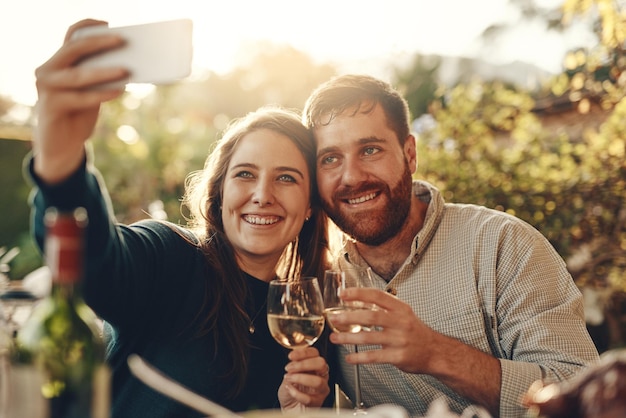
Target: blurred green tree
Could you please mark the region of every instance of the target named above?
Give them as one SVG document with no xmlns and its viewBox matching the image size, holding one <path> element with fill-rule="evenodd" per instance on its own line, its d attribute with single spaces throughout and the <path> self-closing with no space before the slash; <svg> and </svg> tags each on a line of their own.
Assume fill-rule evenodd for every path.
<svg viewBox="0 0 626 418">
<path fill-rule="evenodd" d="M 438 57 L 427 57 L 416 54 L 411 64 L 405 68 L 396 68 L 392 77 L 401 92 L 408 102 L 411 113 L 414 117 L 418 117 L 424 114 L 428 113 L 430 103 L 434 98 L 438 88 L 437 74 L 442 60 Z"/>
<path fill-rule="evenodd" d="M 28 229 L 29 219 L 29 210 L 27 200 L 29 188 L 22 175 L 22 160 L 30 150 L 30 143 L 25 141 L 10 139 L 0 139 L 0 166 L 2 170 L 0 174 L 0 247 L 5 246 L 10 247 L 18 245 L 22 233 Z"/>
<path fill-rule="evenodd" d="M 30 187 L 25 180 L 22 174 L 22 161 L 30 150 L 30 132 L 29 109 L 21 109 L 26 116 L 26 120 L 17 120 L 11 114 L 18 105 L 9 98 L 0 96 L 0 256 L 12 253 L 18 253 L 7 263 L 3 263 L 2 269 L 11 268 L 7 273 L 10 279 L 19 278 L 41 265 L 40 255 L 33 246 L 25 245 L 28 241 L 29 215 L 28 198 Z"/>
<path fill-rule="evenodd" d="M 431 104 L 430 114 L 416 123 L 419 135 L 419 176 L 440 186 L 449 201 L 476 203 L 508 212 L 525 220 L 543 232 L 567 262 L 574 279 L 580 287 L 598 290 L 608 299 L 605 309 L 612 324 L 612 346 L 626 345 L 626 196 L 626 130 L 623 122 L 626 115 L 626 76 L 623 70 L 626 63 L 622 48 L 626 34 L 626 15 L 619 4 L 603 0 L 567 0 L 562 9 L 564 24 L 576 14 L 599 10 L 596 31 L 599 37 L 598 46 L 590 51 L 576 50 L 566 55 L 564 71 L 548 83 L 542 92 L 527 92 L 497 81 L 485 82 L 476 80 L 439 90 Z M 574 136 L 565 129 L 553 129 L 545 125 L 537 105 L 539 100 L 578 114 L 580 118 L 595 109 L 601 119 L 597 126 L 587 126 Z"/>
</svg>

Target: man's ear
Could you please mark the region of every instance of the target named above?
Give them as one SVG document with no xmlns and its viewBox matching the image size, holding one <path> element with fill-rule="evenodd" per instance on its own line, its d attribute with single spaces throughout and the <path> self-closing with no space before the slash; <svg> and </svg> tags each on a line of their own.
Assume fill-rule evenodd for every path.
<svg viewBox="0 0 626 418">
<path fill-rule="evenodd" d="M 409 135 L 406 139 L 403 147 L 405 156 L 408 162 L 410 170 L 412 174 L 416 172 L 418 163 L 417 162 L 416 139 L 413 135 Z"/>
</svg>

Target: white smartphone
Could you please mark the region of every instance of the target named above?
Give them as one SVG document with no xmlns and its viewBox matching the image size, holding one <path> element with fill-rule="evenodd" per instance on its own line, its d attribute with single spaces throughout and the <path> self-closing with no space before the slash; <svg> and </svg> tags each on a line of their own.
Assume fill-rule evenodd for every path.
<svg viewBox="0 0 626 418">
<path fill-rule="evenodd" d="M 171 84 L 188 76 L 191 72 L 192 52 L 192 21 L 189 18 L 119 27 L 107 27 L 102 25 L 80 28 L 73 34 L 73 38 L 77 38 L 107 33 L 117 33 L 126 39 L 126 43 L 123 47 L 92 56 L 80 62 L 78 66 L 101 67 L 121 66 L 128 69 L 130 74 L 128 79 L 113 83 L 107 83 L 105 87 L 123 88 L 126 83 L 134 83 Z"/>
</svg>

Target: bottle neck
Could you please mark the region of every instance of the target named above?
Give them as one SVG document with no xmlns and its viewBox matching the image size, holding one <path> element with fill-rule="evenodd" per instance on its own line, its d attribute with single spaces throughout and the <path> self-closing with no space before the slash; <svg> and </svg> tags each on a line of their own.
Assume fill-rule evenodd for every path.
<svg viewBox="0 0 626 418">
<path fill-rule="evenodd" d="M 53 287 L 60 289 L 67 288 L 72 288 L 81 281 L 83 266 L 83 233 L 86 222 L 82 214 L 76 211 L 67 213 L 50 210 L 46 213 L 46 219 L 47 233 L 44 251 L 46 259 L 46 263 L 51 271 L 53 283 Z"/>
<path fill-rule="evenodd" d="M 56 299 L 60 299 L 68 301 L 77 301 L 82 300 L 81 292 L 78 288 L 78 284 L 74 283 L 65 283 L 53 282 L 52 285 L 50 294 L 52 298 Z"/>
</svg>

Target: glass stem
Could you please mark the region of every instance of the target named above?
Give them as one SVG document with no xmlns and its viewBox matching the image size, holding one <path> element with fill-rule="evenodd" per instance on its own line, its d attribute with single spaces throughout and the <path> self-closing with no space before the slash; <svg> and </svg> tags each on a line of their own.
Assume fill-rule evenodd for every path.
<svg viewBox="0 0 626 418">
<path fill-rule="evenodd" d="M 359 365 L 355 363 L 354 367 L 355 377 L 355 411 L 363 411 L 365 410 L 362 399 L 360 383 L 360 372 Z M 355 353 L 358 353 L 358 346 L 354 344 Z"/>
</svg>

